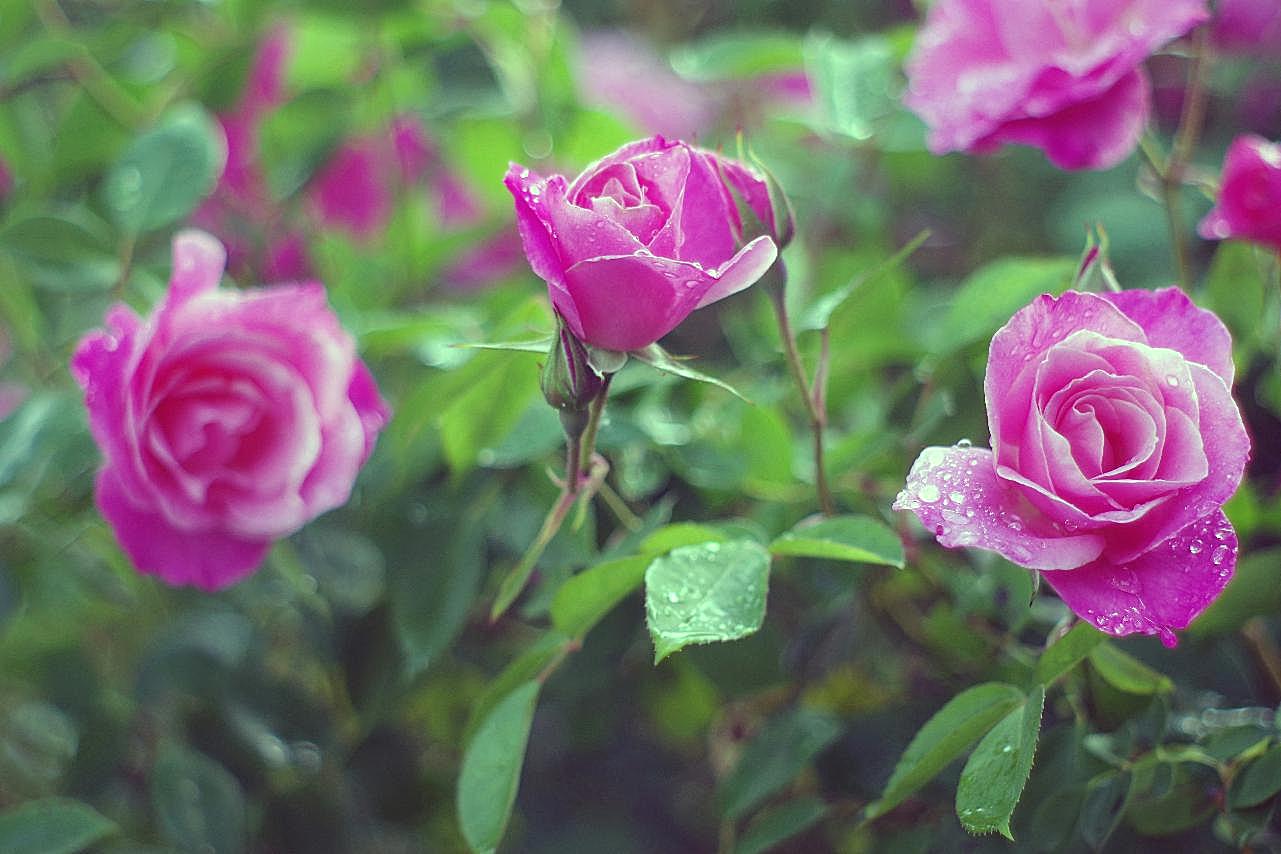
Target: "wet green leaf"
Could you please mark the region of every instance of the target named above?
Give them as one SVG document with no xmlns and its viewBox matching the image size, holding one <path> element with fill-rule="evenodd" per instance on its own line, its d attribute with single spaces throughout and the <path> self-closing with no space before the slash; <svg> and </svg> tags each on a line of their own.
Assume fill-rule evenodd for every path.
<svg viewBox="0 0 1281 854">
<path fill-rule="evenodd" d="M 1010 819 L 1026 784 L 1033 762 L 1040 729 L 1045 697 L 1045 687 L 1039 684 L 1028 696 L 1022 707 L 1011 711 L 989 731 L 972 753 L 961 774 L 956 801 L 957 814 L 968 831 L 978 834 L 997 832 L 1013 841 L 1010 825 Z"/>
<path fill-rule="evenodd" d="M 842 516 L 822 519 L 814 524 L 802 524 L 783 534 L 768 546 L 772 554 L 818 558 L 891 566 L 901 568 L 905 565 L 901 539 L 897 533 L 876 519 L 864 516 Z"/>
</svg>

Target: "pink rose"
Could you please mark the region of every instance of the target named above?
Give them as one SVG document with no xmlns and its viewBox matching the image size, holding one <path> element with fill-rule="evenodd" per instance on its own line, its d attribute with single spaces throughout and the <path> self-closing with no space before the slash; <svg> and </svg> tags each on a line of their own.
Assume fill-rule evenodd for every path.
<svg viewBox="0 0 1281 854">
<path fill-rule="evenodd" d="M 1220 508 L 1239 485 L 1251 447 L 1231 390 L 1233 371 L 1229 333 L 1213 313 L 1197 308 L 1179 289 L 1136 290 L 1102 295 L 1070 291 L 1058 299 L 1045 294 L 1017 313 L 991 340 L 985 386 L 992 450 L 961 446 L 927 448 L 919 457 L 893 507 L 912 510 L 945 547 L 972 546 L 995 551 L 1017 564 L 1038 570 L 1074 612 L 1105 632 L 1158 634 L 1166 644 L 1217 596 L 1232 575 L 1238 547 L 1234 530 Z"/>
<path fill-rule="evenodd" d="M 187 230 L 174 238 L 172 279 L 166 300 L 144 321 L 122 304 L 108 311 L 105 330 L 92 331 L 79 343 L 70 368 L 85 391 L 90 427 L 106 459 L 97 479 L 96 503 L 136 567 L 173 584 L 216 590 L 242 579 L 259 565 L 273 541 L 288 535 L 319 514 L 343 504 L 389 412 L 318 284 L 285 285 L 246 291 L 218 290 L 225 259 L 223 247 L 208 234 Z"/>
<path fill-rule="evenodd" d="M 623 351 L 646 347 L 671 331 L 692 311 L 749 287 L 769 269 L 778 254 L 773 238 L 764 234 L 744 244 L 744 227 L 734 196 L 744 200 L 756 217 L 769 228 L 775 223 L 764 178 L 741 164 L 680 142 L 657 137 L 629 144 L 592 165 L 571 182 L 559 174 L 545 179 L 513 163 L 504 181 L 514 197 L 518 226 L 526 255 L 535 273 L 547 282 L 552 304 L 578 338 L 597 347 Z"/>
<path fill-rule="evenodd" d="M 1234 140 L 1229 148 L 1225 159 L 1219 195 L 1216 205 L 1199 224 L 1199 234 L 1210 239 L 1236 238 L 1261 243 L 1281 251 L 1281 146 L 1254 135 L 1243 135 Z"/>
<path fill-rule="evenodd" d="M 932 7 L 907 62 L 908 90 L 903 101 L 929 125 L 929 148 L 937 154 L 956 150 L 988 154 L 1007 142 L 1039 146 L 1053 163 L 1064 169 L 1105 169 L 1118 163 L 1134 151 L 1149 111 L 1149 84 L 1140 64 L 1157 49 L 1208 18 L 1204 0 L 1076 0 L 1070 3 L 1047 0 L 939 0 Z"/>
<path fill-rule="evenodd" d="M 1232 53 L 1256 53 L 1262 56 L 1274 52 L 1281 47 L 1281 3 L 1276 0 L 1218 0 L 1210 30 L 1211 40 L 1219 50 Z"/>
</svg>

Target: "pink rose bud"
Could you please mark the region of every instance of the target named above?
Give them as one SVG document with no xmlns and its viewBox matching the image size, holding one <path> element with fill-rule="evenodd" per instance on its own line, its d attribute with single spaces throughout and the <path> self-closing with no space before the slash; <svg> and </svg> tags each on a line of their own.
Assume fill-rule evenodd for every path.
<svg viewBox="0 0 1281 854">
<path fill-rule="evenodd" d="M 84 391 L 90 427 L 105 459 L 96 483 L 97 504 L 134 566 L 171 584 L 217 590 L 244 578 L 260 564 L 273 541 L 293 533 L 312 518 L 347 501 L 358 473 L 389 413 L 349 335 L 341 328 L 320 284 L 283 285 L 244 291 L 218 289 L 225 259 L 223 247 L 208 234 L 187 230 L 174 238 L 172 278 L 166 299 L 146 320 L 124 305 L 115 305 L 106 316 L 106 329 L 89 333 L 79 343 L 70 367 Z"/>
<path fill-rule="evenodd" d="M 1068 290 L 1060 299 L 1045 294 L 1020 311 L 992 339 L 984 385 L 992 450 L 959 445 L 927 448 L 916 461 L 893 507 L 912 511 L 945 547 L 971 546 L 997 552 L 1017 564 L 1037 570 L 1079 617 L 1117 637 L 1137 632 L 1159 635 L 1166 645 L 1219 595 L 1232 575 L 1237 555 L 1237 536 L 1221 508 L 1240 484 L 1251 446 L 1231 390 L 1233 370 L 1229 332 L 1214 314 L 1195 306 L 1182 291 L 1173 287 L 1158 291 L 1135 290 L 1099 295 Z"/>
<path fill-rule="evenodd" d="M 1044 0 L 939 0 L 931 8 L 906 64 L 909 86 L 903 101 L 929 125 L 928 145 L 936 155 L 952 151 L 991 153 L 1007 142 L 1040 147 L 1054 164 L 1065 169 L 1103 169 L 1118 164 L 1135 149 L 1149 112 L 1149 83 L 1140 66 L 1144 59 L 1166 43 L 1186 33 L 1208 17 L 1204 0 L 1083 0 L 1069 4 Z"/>
<path fill-rule="evenodd" d="M 1229 148 L 1224 163 L 1218 202 L 1199 224 L 1199 234 L 1210 239 L 1233 238 L 1257 242 L 1281 251 L 1281 146 L 1254 135 L 1244 135 L 1235 139 Z"/>
<path fill-rule="evenodd" d="M 540 384 L 544 397 L 551 406 L 564 412 L 582 412 L 601 390 L 603 379 L 589 363 L 587 349 L 562 323 L 558 322 L 557 334 L 552 343 L 540 376 Z"/>
<path fill-rule="evenodd" d="M 513 163 L 504 180 L 515 199 L 517 222 L 525 252 L 534 272 L 547 282 L 551 301 L 575 337 L 600 348 L 623 351 L 645 347 L 668 333 L 693 311 L 749 287 L 769 269 L 778 254 L 773 238 L 763 234 L 744 244 L 744 228 L 732 196 L 721 177 L 725 163 L 746 170 L 745 166 L 681 142 L 657 137 L 629 144 L 590 166 L 571 182 L 559 174 L 545 179 Z M 763 182 L 753 196 L 769 199 Z"/>
</svg>

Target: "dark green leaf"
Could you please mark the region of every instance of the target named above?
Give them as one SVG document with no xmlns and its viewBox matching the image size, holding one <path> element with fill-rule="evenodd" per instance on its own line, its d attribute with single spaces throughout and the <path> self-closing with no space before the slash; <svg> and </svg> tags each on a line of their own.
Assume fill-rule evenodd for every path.
<svg viewBox="0 0 1281 854">
<path fill-rule="evenodd" d="M 772 554 L 819 558 L 892 566 L 900 568 L 904 567 L 904 555 L 901 540 L 897 533 L 874 518 L 862 516 L 842 516 L 823 519 L 815 523 L 799 525 L 774 540 L 769 547 Z"/>
<path fill-rule="evenodd" d="M 1039 658 L 1036 667 L 1035 678 L 1037 682 L 1047 685 L 1074 667 L 1088 656 L 1091 651 L 1106 637 L 1087 622 L 1079 622 L 1066 634 L 1054 642 Z"/>
<path fill-rule="evenodd" d="M 572 639 L 558 631 L 549 631 L 527 645 L 523 652 L 494 677 L 475 701 L 464 730 L 464 745 L 469 744 L 477 731 L 496 705 L 524 683 L 535 679 L 556 659 L 565 653 Z"/>
<path fill-rule="evenodd" d="M 1081 810 L 1080 825 L 1083 839 L 1095 850 L 1101 849 L 1119 824 L 1129 799 L 1132 785 L 1132 777 L 1129 771 L 1107 773 L 1089 784 Z"/>
<path fill-rule="evenodd" d="M 1234 810 L 1256 806 L 1268 800 L 1281 791 L 1281 746 L 1275 746 L 1242 768 L 1233 780 L 1229 793 L 1229 805 Z"/>
<path fill-rule="evenodd" d="M 764 854 L 775 846 L 813 826 L 827 814 L 827 806 L 820 798 L 806 797 L 789 802 L 761 813 L 745 830 L 734 849 L 739 854 Z"/>
<path fill-rule="evenodd" d="M 605 615 L 643 583 L 650 558 L 643 556 L 616 559 L 592 567 L 570 578 L 557 590 L 550 609 L 553 627 L 567 636 L 582 638 Z"/>
<path fill-rule="evenodd" d="M 115 824 L 84 803 L 66 798 L 46 798 L 25 803 L 0 814 L 0 850 L 8 854 L 75 854 L 116 831 Z"/>
<path fill-rule="evenodd" d="M 238 782 L 223 766 L 200 753 L 170 744 L 163 748 L 151 775 L 151 800 L 161 834 L 167 841 L 183 850 L 228 854 L 245 850 L 246 822 L 244 797 Z"/>
<path fill-rule="evenodd" d="M 1013 841 L 1010 825 L 1010 819 L 1022 793 L 1032 766 L 1041 725 L 1045 696 L 1045 687 L 1039 684 L 1029 695 L 1023 707 L 1010 712 L 988 732 L 972 753 L 961 774 L 956 801 L 957 814 L 968 831 L 978 834 L 997 832 Z"/>
<path fill-rule="evenodd" d="M 712 542 L 678 548 L 653 560 L 646 572 L 646 609 L 650 633 L 655 645 L 655 663 L 688 645 L 738 639 L 757 632 L 764 619 L 770 559 L 768 552 L 757 543 L 749 540 L 736 540 L 723 543 Z"/>
<path fill-rule="evenodd" d="M 795 709 L 768 721 L 745 748 L 735 768 L 722 784 L 719 793 L 724 815 L 731 820 L 741 819 L 763 800 L 791 783 L 816 755 L 832 743 L 841 733 L 841 724 L 827 716 L 807 709 Z"/>
<path fill-rule="evenodd" d="M 104 200 L 112 218 L 122 231 L 131 235 L 157 229 L 185 217 L 213 188 L 221 172 L 226 156 L 226 143 L 215 121 L 198 106 L 187 104 L 173 109 L 157 127 L 134 140 L 107 174 L 103 187 Z"/>
<path fill-rule="evenodd" d="M 952 699 L 923 726 L 913 738 L 893 772 L 881 799 L 868 806 L 868 816 L 874 818 L 890 811 L 936 776 L 1006 715 L 1025 704 L 1024 694 L 1013 686 L 1001 683 L 986 683 L 968 689 Z"/>
<path fill-rule="evenodd" d="M 530 729 L 540 687 L 538 681 L 529 681 L 517 688 L 495 705 L 477 729 L 463 756 L 457 791 L 457 811 L 464 838 L 473 852 L 493 852 L 501 841 L 515 801 Z"/>
</svg>

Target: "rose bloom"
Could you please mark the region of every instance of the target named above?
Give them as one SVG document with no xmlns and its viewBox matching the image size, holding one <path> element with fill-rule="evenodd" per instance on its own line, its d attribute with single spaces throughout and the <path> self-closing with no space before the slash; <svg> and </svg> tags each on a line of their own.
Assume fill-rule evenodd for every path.
<svg viewBox="0 0 1281 854">
<path fill-rule="evenodd" d="M 893 507 L 913 511 L 944 547 L 971 546 L 995 551 L 1017 564 L 1038 570 L 1073 611 L 1103 631 L 1119 636 L 1137 632 L 1159 635 L 1167 645 L 1220 593 L 1232 574 L 1237 554 L 1237 538 L 1221 507 L 1241 482 L 1250 444 L 1231 390 L 1233 371 L 1230 336 L 1216 316 L 1195 306 L 1178 288 L 1097 294 L 1069 291 L 1057 299 L 1045 294 L 1017 313 L 992 339 L 984 385 L 992 449 L 958 446 L 928 448 L 918 457 Z"/>
<path fill-rule="evenodd" d="M 92 331 L 79 343 L 70 368 L 84 390 L 91 430 L 105 457 L 96 482 L 96 503 L 136 568 L 171 583 L 215 590 L 238 581 L 258 567 L 273 541 L 292 533 L 314 517 L 347 501 L 356 477 L 389 413 L 369 373 L 356 355 L 352 338 L 341 328 L 320 284 L 283 285 L 247 291 L 218 290 L 226 255 L 221 244 L 207 234 L 188 230 L 174 238 L 171 286 L 163 303 L 145 321 L 121 304 L 108 311 L 105 330 Z"/>
<path fill-rule="evenodd" d="M 1229 148 L 1225 159 L 1219 195 L 1216 205 L 1199 224 L 1199 233 L 1206 238 L 1215 239 L 1234 238 L 1257 242 L 1281 251 L 1281 146 L 1254 135 L 1243 135 L 1234 140 Z"/>
<path fill-rule="evenodd" d="M 776 224 L 765 179 L 741 163 L 688 145 L 659 136 L 629 144 L 590 166 L 571 182 L 559 174 L 543 178 L 513 163 L 504 180 L 515 199 L 517 222 L 527 257 L 535 273 L 547 282 L 553 306 L 576 336 L 595 347 L 623 351 L 644 348 L 668 333 L 693 311 L 748 287 L 767 271 L 778 255 L 773 237 L 784 225 Z M 747 234 L 734 196 L 741 198 L 767 233 L 744 243 Z"/>
<path fill-rule="evenodd" d="M 1007 142 L 1040 147 L 1054 164 L 1065 169 L 1103 169 L 1118 164 L 1134 150 L 1149 113 L 1149 84 L 1140 63 L 1162 45 L 1182 35 L 1207 18 L 1204 0 L 939 0 L 931 8 L 906 65 L 909 86 L 903 101 L 929 125 L 928 147 L 937 154 L 953 151 L 991 153 Z"/>
</svg>

